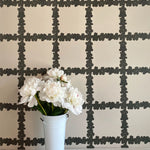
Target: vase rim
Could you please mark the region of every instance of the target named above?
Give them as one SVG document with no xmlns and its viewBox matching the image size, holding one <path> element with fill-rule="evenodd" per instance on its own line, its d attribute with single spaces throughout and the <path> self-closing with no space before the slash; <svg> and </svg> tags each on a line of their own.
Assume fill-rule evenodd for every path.
<svg viewBox="0 0 150 150">
<path fill-rule="evenodd" d="M 54 116 L 48 116 L 44 115 L 42 116 L 46 118 L 51 117 L 53 118 L 58 117 L 56 118 L 60 117 L 67 116 L 67 113 L 63 114 Z"/>
</svg>

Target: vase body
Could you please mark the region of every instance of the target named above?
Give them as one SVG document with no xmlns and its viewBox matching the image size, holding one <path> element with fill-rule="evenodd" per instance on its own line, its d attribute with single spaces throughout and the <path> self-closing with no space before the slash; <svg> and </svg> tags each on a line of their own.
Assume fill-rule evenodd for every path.
<svg viewBox="0 0 150 150">
<path fill-rule="evenodd" d="M 45 150 L 64 150 L 65 141 L 65 137 L 66 123 L 68 117 L 67 114 L 63 114 L 65 115 L 53 116 L 44 116 L 43 114 L 43 123 L 45 139 Z"/>
</svg>

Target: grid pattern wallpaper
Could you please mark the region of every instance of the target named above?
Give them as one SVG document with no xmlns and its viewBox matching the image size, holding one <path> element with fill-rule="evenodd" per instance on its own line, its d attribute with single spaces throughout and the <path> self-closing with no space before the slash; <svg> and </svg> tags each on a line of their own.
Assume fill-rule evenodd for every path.
<svg viewBox="0 0 150 150">
<path fill-rule="evenodd" d="M 150 81 L 150 71 L 148 59 L 150 53 L 148 49 L 150 36 L 150 23 L 146 17 L 150 12 L 150 0 L 0 0 L 0 53 L 2 54 L 0 57 L 0 96 L 0 115 L 1 119 L 0 124 L 0 149 L 11 147 L 23 150 L 42 145 L 44 145 L 44 138 L 39 136 L 35 137 L 30 136 L 26 131 L 26 124 L 33 121 L 26 115 L 34 110 L 30 109 L 25 105 L 17 105 L 20 98 L 19 93 L 17 97 L 12 96 L 15 91 L 15 87 L 10 87 L 11 83 L 19 89 L 23 84 L 26 76 L 33 76 L 46 73 L 49 68 L 54 67 L 63 69 L 67 75 L 82 76 L 81 80 L 85 80 L 85 89 L 86 87 L 85 97 L 84 112 L 86 121 L 84 130 L 81 122 L 80 128 L 86 132 L 85 135 L 72 136 L 71 133 L 66 139 L 66 145 L 74 146 L 81 145 L 86 148 L 92 148 L 101 146 L 105 147 L 114 146 L 125 148 L 135 145 L 143 144 L 146 145 L 150 143 L 150 136 L 145 132 L 139 132 L 141 120 L 134 119 L 134 115 L 143 118 L 149 118 L 149 107 L 150 109 L 149 95 L 142 94 L 141 89 L 148 93 L 148 88 L 144 86 Z M 9 124 L 10 128 L 7 134 L 1 134 L 5 124 Z M 140 25 L 136 22 L 129 17 L 133 15 L 138 15 Z M 120 92 L 114 96 L 113 90 L 116 84 Z M 43 13 L 47 15 L 47 22 L 43 22 L 42 17 Z M 17 124 L 17 128 L 11 128 L 11 123 L 15 121 Z M 117 126 L 117 135 L 113 133 L 114 126 Z M 110 125 L 108 129 L 102 121 L 107 120 L 106 125 Z M 111 118 L 113 112 L 117 119 Z M 35 13 L 38 16 L 37 21 L 34 17 Z M 141 87 L 140 90 L 136 90 L 137 85 Z M 141 97 L 136 97 L 138 93 L 141 93 Z M 17 137 L 9 137 L 17 133 Z M 105 22 L 109 20 L 109 24 L 105 25 Z M 100 132 L 99 129 L 101 126 L 104 127 Z M 103 130 L 107 130 L 107 134 L 103 133 Z M 12 116 L 10 120 L 7 119 L 8 116 Z M 75 18 L 78 13 L 80 18 Z M 142 48 L 142 53 L 137 50 Z M 108 55 L 103 55 L 104 50 Z M 131 121 L 135 123 L 130 126 Z M 68 50 L 64 51 L 68 45 Z M 5 63 L 8 59 L 10 63 Z M 31 45 L 36 43 L 35 47 Z M 30 61 L 34 58 L 34 62 Z M 108 84 L 110 80 L 112 84 Z M 5 46 L 5 53 L 3 50 Z M 39 48 L 42 50 L 35 50 Z M 8 96 L 3 96 L 5 94 Z"/>
</svg>

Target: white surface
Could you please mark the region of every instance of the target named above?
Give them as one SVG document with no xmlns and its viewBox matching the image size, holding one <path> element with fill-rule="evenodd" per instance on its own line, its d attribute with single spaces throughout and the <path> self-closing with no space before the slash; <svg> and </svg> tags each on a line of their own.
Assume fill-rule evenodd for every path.
<svg viewBox="0 0 150 150">
<path fill-rule="evenodd" d="M 64 149 L 67 150 L 150 150 L 150 148 L 141 148 L 143 149 L 139 148 L 95 148 L 97 149 L 93 148 L 91 149 L 87 148 L 89 149 Z M 6 149 L 0 149 L 1 150 L 8 150 Z M 31 149 L 34 150 L 38 150 L 36 149 Z M 14 150 L 16 149 L 12 149 L 10 150 Z"/>
</svg>

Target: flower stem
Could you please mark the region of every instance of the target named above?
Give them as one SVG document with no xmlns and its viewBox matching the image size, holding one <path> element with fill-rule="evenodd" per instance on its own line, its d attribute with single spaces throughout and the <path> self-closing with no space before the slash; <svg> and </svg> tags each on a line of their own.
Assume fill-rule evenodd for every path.
<svg viewBox="0 0 150 150">
<path fill-rule="evenodd" d="M 48 116 L 47 115 L 47 114 L 40 102 L 38 97 L 36 93 L 35 96 L 35 97 L 39 105 L 44 113 L 44 115 Z"/>
<path fill-rule="evenodd" d="M 52 103 L 51 102 L 51 107 L 53 113 L 54 107 Z"/>
</svg>

